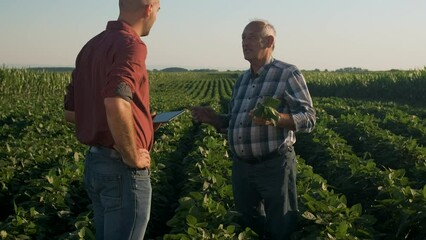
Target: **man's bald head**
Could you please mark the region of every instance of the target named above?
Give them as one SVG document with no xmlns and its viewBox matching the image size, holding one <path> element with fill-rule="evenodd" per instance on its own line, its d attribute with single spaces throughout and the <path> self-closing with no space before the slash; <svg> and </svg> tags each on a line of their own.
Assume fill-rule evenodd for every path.
<svg viewBox="0 0 426 240">
<path fill-rule="evenodd" d="M 119 0 L 119 7 L 120 11 L 129 11 L 127 12 L 137 11 L 141 9 L 150 4 L 153 4 L 159 2 L 159 0 Z"/>
<path fill-rule="evenodd" d="M 156 20 L 158 11 L 160 10 L 160 0 L 119 0 L 119 6 L 120 12 L 118 20 L 126 23 L 132 27 L 136 32 L 140 36 L 146 36 L 150 33 L 151 28 Z"/>
</svg>

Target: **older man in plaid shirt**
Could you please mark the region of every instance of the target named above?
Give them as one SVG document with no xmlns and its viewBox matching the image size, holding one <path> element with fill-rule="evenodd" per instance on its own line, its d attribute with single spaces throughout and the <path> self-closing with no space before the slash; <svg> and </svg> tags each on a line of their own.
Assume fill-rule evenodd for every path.
<svg viewBox="0 0 426 240">
<path fill-rule="evenodd" d="M 272 55 L 275 45 L 275 29 L 269 22 L 261 20 L 256 20 L 249 23 L 245 28 L 242 35 L 242 46 L 245 59 L 250 62 L 250 69 L 241 75 L 234 86 L 228 114 L 221 115 L 209 107 L 192 107 L 192 115 L 195 121 L 211 124 L 218 130 L 227 130 L 229 143 L 233 158 L 232 175 L 232 183 L 236 210 L 241 214 L 240 222 L 243 227 L 250 227 L 263 239 L 289 239 L 296 226 L 297 214 L 296 161 L 293 145 L 296 141 L 294 132 L 309 132 L 313 130 L 316 120 L 316 115 L 310 94 L 303 76 L 296 66 L 274 59 Z M 274 121 L 257 116 L 253 112 L 257 104 L 271 97 L 281 101 L 277 110 L 279 114 L 278 121 Z"/>
</svg>

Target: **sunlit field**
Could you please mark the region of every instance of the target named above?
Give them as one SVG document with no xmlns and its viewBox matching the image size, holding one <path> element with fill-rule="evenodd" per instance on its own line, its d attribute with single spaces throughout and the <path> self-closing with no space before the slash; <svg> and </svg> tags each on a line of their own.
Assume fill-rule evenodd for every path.
<svg viewBox="0 0 426 240">
<path fill-rule="evenodd" d="M 298 158 L 299 225 L 293 239 L 406 239 L 426 239 L 426 69 L 421 70 L 353 73 L 303 71 L 314 102 L 318 118 L 315 130 L 309 134 L 297 134 L 296 151 Z M 82 185 L 84 157 L 87 147 L 79 144 L 74 135 L 73 126 L 63 121 L 63 99 L 70 76 L 69 72 L 49 72 L 0 68 L 0 239 L 94 239 L 94 227 L 90 202 Z M 153 188 L 152 211 L 146 239 L 257 239 L 256 234 L 249 229 L 243 229 L 236 224 L 231 184 L 231 157 L 228 151 L 226 138 L 209 126 L 193 124 L 188 111 L 174 120 L 162 126 L 155 134 L 156 143 L 152 153 L 152 180 Z M 241 72 L 184 72 L 178 73 L 150 72 L 151 108 L 158 112 L 185 109 L 195 105 L 210 105 L 218 111 L 226 112 L 233 84 Z"/>
</svg>

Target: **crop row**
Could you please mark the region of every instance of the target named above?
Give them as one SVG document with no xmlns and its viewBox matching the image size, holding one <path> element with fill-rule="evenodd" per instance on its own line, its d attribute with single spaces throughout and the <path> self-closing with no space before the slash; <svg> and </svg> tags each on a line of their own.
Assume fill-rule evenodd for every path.
<svg viewBox="0 0 426 240">
<path fill-rule="evenodd" d="M 411 180 L 405 176 L 406 171 L 403 164 L 393 169 L 382 165 L 388 163 L 378 161 L 377 151 L 373 154 L 366 152 L 356 151 L 350 143 L 332 128 L 338 121 L 342 128 L 350 132 L 357 126 L 344 123 L 345 118 L 336 120 L 319 107 L 319 116 L 321 120 L 317 125 L 311 137 L 303 136 L 299 139 L 300 149 L 310 146 L 308 150 L 301 150 L 303 156 L 309 157 L 308 163 L 312 165 L 316 171 L 324 177 L 334 189 L 347 197 L 349 204 L 361 204 L 364 213 L 373 217 L 377 221 L 371 222 L 371 226 L 376 232 L 375 238 L 395 239 L 401 239 L 405 237 L 424 237 L 425 231 L 420 223 L 426 220 L 424 212 L 424 205 L 426 201 L 426 185 L 423 178 L 416 181 Z M 375 129 L 370 135 L 379 134 L 382 130 Z M 360 126 L 365 124 L 361 121 L 357 121 Z M 353 137 L 360 136 L 354 133 Z"/>
<path fill-rule="evenodd" d="M 405 73 L 382 73 L 363 74 L 307 73 L 306 77 L 313 86 L 314 103 L 318 111 L 317 127 L 312 134 L 299 134 L 296 145 L 298 155 L 298 192 L 300 204 L 300 225 L 294 235 L 295 239 L 310 239 L 317 237 L 324 239 L 423 239 L 426 234 L 425 224 L 426 219 L 425 132 L 426 109 L 398 103 L 360 100 L 355 90 L 381 83 L 391 86 L 402 86 L 423 84 L 425 70 Z M 53 238 L 58 239 L 92 239 L 94 233 L 91 206 L 82 184 L 83 164 L 86 147 L 78 143 L 73 135 L 73 127 L 63 121 L 62 106 L 64 88 L 69 80 L 69 74 L 0 69 L 0 141 L 4 143 L 0 147 L 0 238 L 5 239 Z M 156 133 L 152 159 L 153 204 L 147 239 L 221 239 L 256 238 L 255 233 L 248 229 L 241 229 L 234 221 L 235 215 L 230 178 L 232 161 L 225 138 L 206 125 L 194 125 L 188 113 L 160 128 Z M 233 83 L 238 73 L 166 73 L 156 72 L 151 74 L 151 102 L 153 110 L 158 112 L 188 108 L 192 106 L 208 104 L 223 112 L 227 109 Z M 358 86 L 348 98 L 316 97 L 315 93 L 325 93 L 354 84 Z"/>
</svg>

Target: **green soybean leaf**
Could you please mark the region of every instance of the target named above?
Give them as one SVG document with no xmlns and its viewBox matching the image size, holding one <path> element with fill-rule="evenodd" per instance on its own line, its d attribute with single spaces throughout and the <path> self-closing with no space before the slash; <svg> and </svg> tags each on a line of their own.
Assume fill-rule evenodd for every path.
<svg viewBox="0 0 426 240">
<path fill-rule="evenodd" d="M 279 119 L 279 112 L 275 109 L 280 105 L 281 101 L 277 99 L 270 97 L 265 97 L 263 103 L 258 103 L 255 108 L 253 112 L 254 116 L 272 121 L 273 125 L 275 126 Z"/>
<path fill-rule="evenodd" d="M 278 108 L 281 102 L 280 100 L 272 97 L 270 97 L 269 96 L 264 98 L 263 105 L 276 109 Z"/>
</svg>

